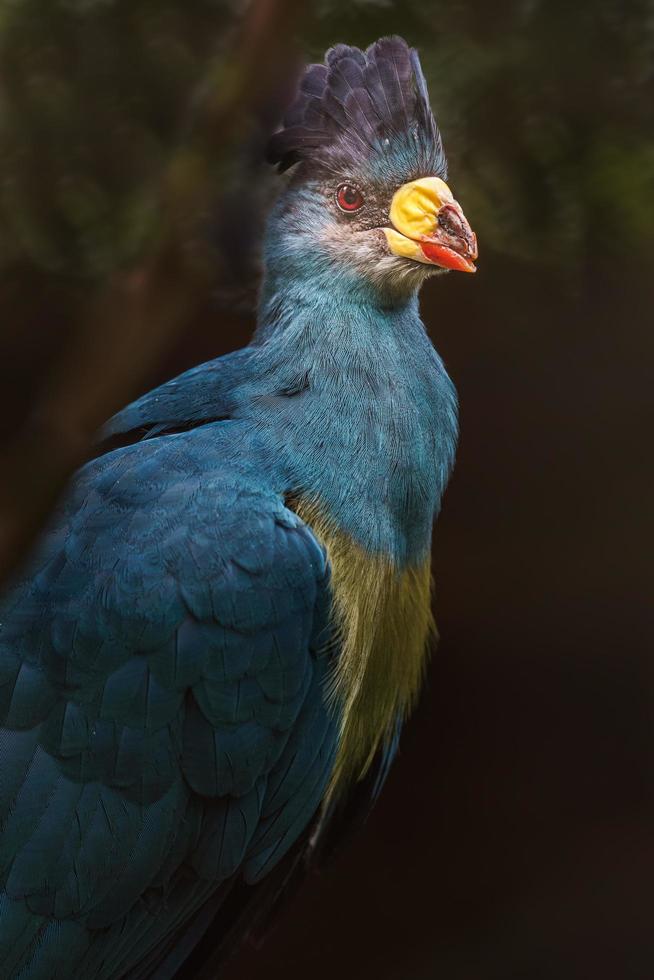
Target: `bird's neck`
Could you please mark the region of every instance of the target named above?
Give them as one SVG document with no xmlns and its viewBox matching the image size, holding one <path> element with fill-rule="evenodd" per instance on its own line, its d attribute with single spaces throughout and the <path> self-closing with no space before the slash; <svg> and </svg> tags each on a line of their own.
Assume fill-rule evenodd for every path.
<svg viewBox="0 0 654 980">
<path fill-rule="evenodd" d="M 456 437 L 456 400 L 453 387 L 421 324 L 416 294 L 398 298 L 383 296 L 342 274 L 314 272 L 307 278 L 269 270 L 264 283 L 256 341 L 265 388 L 279 392 L 279 397 L 265 403 L 294 489 L 368 553 L 382 555 L 398 568 L 421 562 L 429 551 L 432 523 L 452 462 Z"/>
<path fill-rule="evenodd" d="M 305 324 L 315 323 L 322 317 L 322 323 L 331 327 L 339 321 L 354 327 L 352 340 L 359 339 L 363 349 L 371 338 L 365 327 L 371 316 L 375 318 L 377 332 L 392 333 L 400 322 L 406 322 L 407 313 L 420 328 L 417 289 L 401 293 L 384 292 L 361 277 L 338 266 L 316 261 L 309 262 L 306 269 L 299 269 L 293 261 L 287 269 L 280 269 L 278 263 L 271 263 L 265 271 L 259 306 L 256 338 L 262 340 L 275 335 L 278 339 L 287 328 L 301 321 Z M 318 343 L 322 336 L 325 347 L 335 348 L 333 335 L 327 331 L 321 334 L 317 331 L 312 343 Z"/>
</svg>

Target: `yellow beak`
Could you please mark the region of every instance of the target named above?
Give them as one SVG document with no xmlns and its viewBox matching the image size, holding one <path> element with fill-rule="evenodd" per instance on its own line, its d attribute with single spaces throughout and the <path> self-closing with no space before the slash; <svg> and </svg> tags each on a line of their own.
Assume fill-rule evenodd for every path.
<svg viewBox="0 0 654 980">
<path fill-rule="evenodd" d="M 435 176 L 412 181 L 400 187 L 393 196 L 389 215 L 392 226 L 384 229 L 390 251 L 394 254 L 428 264 L 438 265 L 443 268 L 469 272 L 476 272 L 474 261 L 477 257 L 477 241 L 459 205 L 445 182 Z"/>
</svg>

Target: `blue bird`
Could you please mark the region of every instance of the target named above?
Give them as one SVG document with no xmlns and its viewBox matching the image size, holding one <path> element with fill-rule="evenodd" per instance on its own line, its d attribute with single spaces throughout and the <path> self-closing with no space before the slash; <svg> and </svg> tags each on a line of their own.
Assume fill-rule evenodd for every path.
<svg viewBox="0 0 654 980">
<path fill-rule="evenodd" d="M 457 436 L 457 395 L 419 319 L 418 291 L 426 277 L 442 269 L 474 270 L 476 239 L 445 181 L 446 163 L 417 54 L 396 36 L 379 40 L 365 51 L 339 44 L 327 52 L 324 65 L 310 65 L 268 153 L 287 181 L 268 220 L 258 326 L 250 346 L 191 370 L 128 406 L 108 423 L 97 456 L 78 472 L 59 511 L 0 604 L 0 977 L 24 980 L 172 978 L 183 969 L 198 977 L 235 935 L 251 926 L 357 796 L 375 797 L 392 761 L 401 727 L 419 692 L 433 624 L 430 599 L 430 535 L 454 459 Z"/>
</svg>

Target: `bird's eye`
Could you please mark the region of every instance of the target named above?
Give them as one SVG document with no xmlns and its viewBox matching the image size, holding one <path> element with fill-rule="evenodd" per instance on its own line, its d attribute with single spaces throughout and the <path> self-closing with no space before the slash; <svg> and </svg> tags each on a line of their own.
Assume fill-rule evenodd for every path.
<svg viewBox="0 0 654 980">
<path fill-rule="evenodd" d="M 338 187 L 336 195 L 337 203 L 341 210 L 348 212 L 353 212 L 358 210 L 364 205 L 364 197 L 360 190 L 351 184 L 343 184 Z"/>
</svg>

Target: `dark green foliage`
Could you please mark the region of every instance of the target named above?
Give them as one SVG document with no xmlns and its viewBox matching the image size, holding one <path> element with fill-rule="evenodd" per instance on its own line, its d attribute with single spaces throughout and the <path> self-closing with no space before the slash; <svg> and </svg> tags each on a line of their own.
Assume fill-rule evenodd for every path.
<svg viewBox="0 0 654 980">
<path fill-rule="evenodd" d="M 554 264 L 577 255 L 590 226 L 609 249 L 616 225 L 638 236 L 650 235 L 654 195 L 647 179 L 654 171 L 654 139 L 652 135 L 652 12 L 649 0 L 606 0 L 578 5 L 520 0 L 501 7 L 476 3 L 323 3 L 314 22 L 304 30 L 307 55 L 320 58 L 325 45 L 338 40 L 366 44 L 384 32 L 400 32 L 420 48 L 438 117 L 455 164 L 454 181 L 488 244 Z M 5 4 L 0 17 L 0 56 L 3 66 L 0 125 L 2 180 L 0 196 L 0 264 L 25 258 L 43 268 L 81 275 L 101 275 L 143 253 L 155 240 L 161 221 L 156 194 L 157 182 L 189 121 L 189 99 L 212 65 L 219 83 L 222 57 L 236 18 L 227 3 L 198 0 L 186 4 L 112 1 L 48 3 L 30 0 L 20 4 Z M 601 210 L 604 221 L 592 218 Z"/>
<path fill-rule="evenodd" d="M 161 217 L 157 211 L 158 181 L 186 122 L 190 95 L 225 40 L 225 4 L 198 0 L 192 3 L 74 2 L 28 2 L 5 6 L 0 23 L 0 57 L 3 67 L 0 137 L 2 148 L 2 180 L 0 198 L 0 263 L 25 259 L 44 269 L 81 275 L 102 275 L 144 253 L 158 232 Z"/>
</svg>

